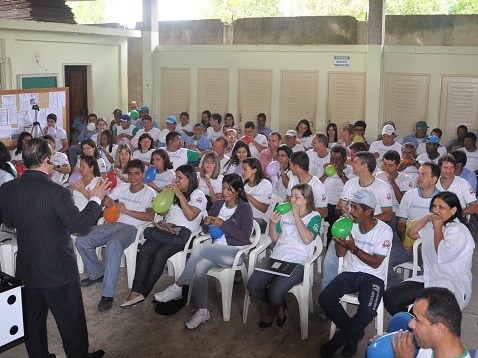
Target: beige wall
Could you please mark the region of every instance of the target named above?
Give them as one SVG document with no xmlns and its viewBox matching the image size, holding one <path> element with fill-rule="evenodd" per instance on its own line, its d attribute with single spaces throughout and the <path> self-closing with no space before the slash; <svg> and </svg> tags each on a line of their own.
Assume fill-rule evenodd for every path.
<svg viewBox="0 0 478 358">
<path fill-rule="evenodd" d="M 128 86 L 127 75 L 128 69 L 127 38 L 141 36 L 138 31 L 99 28 L 86 26 L 42 23 L 0 19 L 0 44 L 0 57 L 10 58 L 13 78 L 16 86 L 16 74 L 40 74 L 57 73 L 59 77 L 59 86 L 64 86 L 64 65 L 90 65 L 89 102 L 89 110 L 108 119 L 112 118 L 111 112 L 115 108 L 127 109 L 128 97 Z M 35 61 L 35 54 L 39 55 L 39 66 Z"/>
</svg>

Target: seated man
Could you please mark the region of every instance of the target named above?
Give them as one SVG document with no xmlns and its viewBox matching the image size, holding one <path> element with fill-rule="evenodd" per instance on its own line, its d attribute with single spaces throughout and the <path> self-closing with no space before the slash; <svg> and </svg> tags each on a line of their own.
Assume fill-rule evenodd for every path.
<svg viewBox="0 0 478 358">
<path fill-rule="evenodd" d="M 393 134 L 395 133 L 395 129 L 392 125 L 388 124 L 382 128 L 382 139 L 371 143 L 369 150 L 374 155 L 377 160 L 377 165 L 380 169 L 382 167 L 383 159 L 383 155 L 390 150 L 394 150 L 400 153 L 402 145 L 394 141 Z"/>
<path fill-rule="evenodd" d="M 285 135 L 285 143 L 295 154 L 295 152 L 304 151 L 305 149 L 303 145 L 299 143 L 297 143 L 297 132 L 292 129 L 287 131 Z"/>
<path fill-rule="evenodd" d="M 185 143 L 186 148 L 194 150 L 203 152 L 203 151 L 211 149 L 212 145 L 210 140 L 205 136 L 203 134 L 205 128 L 202 123 L 195 123 L 193 130 L 194 134 L 192 136 L 188 137 Z"/>
<path fill-rule="evenodd" d="M 417 155 L 415 146 L 412 143 L 408 142 L 402 145 L 401 152 L 401 160 L 398 169 L 401 172 L 410 176 L 415 188 L 416 184 L 418 175 L 418 169 L 420 165 L 416 159 Z"/>
<path fill-rule="evenodd" d="M 185 148 L 182 147 L 182 142 L 180 133 L 173 131 L 166 134 L 166 151 L 168 154 L 173 165 L 173 170 L 182 165 L 186 164 L 190 164 L 199 161 L 200 157 L 200 152 Z"/>
<path fill-rule="evenodd" d="M 416 127 L 415 134 L 411 134 L 403 138 L 403 143 L 405 143 L 410 142 L 414 144 L 415 148 L 418 148 L 419 144 L 425 141 L 425 139 L 427 136 L 427 131 L 429 127 L 425 121 L 419 121 L 417 122 L 416 123 Z"/>
<path fill-rule="evenodd" d="M 138 130 L 135 135 L 135 136 L 138 140 L 142 134 L 146 133 L 150 135 L 153 139 L 153 143 L 155 147 L 157 146 L 159 141 L 159 137 L 161 132 L 158 128 L 154 127 L 153 126 L 153 121 L 151 117 L 149 115 L 145 115 L 142 119 L 143 128 Z"/>
<path fill-rule="evenodd" d="M 210 126 L 206 129 L 207 134 L 206 135 L 208 139 L 212 142 L 219 137 L 223 136 L 222 124 L 222 116 L 217 113 L 213 113 L 209 121 Z"/>
<path fill-rule="evenodd" d="M 440 157 L 440 153 L 439 155 L 438 148 L 441 146 L 439 142 L 439 138 L 431 135 L 425 138 L 425 149 L 426 151 L 420 155 L 417 156 L 416 161 L 421 164 L 425 162 L 430 161 L 434 162 L 438 165 L 438 160 Z"/>
<path fill-rule="evenodd" d="M 252 158 L 259 158 L 260 152 L 264 150 L 268 146 L 267 137 L 262 134 L 257 134 L 255 131 L 255 124 L 251 121 L 246 121 L 244 128 L 244 136 L 249 138 L 249 142 L 248 144 L 251 154 Z"/>
<path fill-rule="evenodd" d="M 373 193 L 367 190 L 358 190 L 352 197 L 350 214 L 354 221 L 353 228 L 347 239 L 334 238 L 337 255 L 344 258 L 344 267 L 342 272 L 332 280 L 328 286 L 322 291 L 319 297 L 319 304 L 327 316 L 334 322 L 338 329 L 330 340 L 323 344 L 320 349 L 320 356 L 325 357 L 332 357 L 339 348 L 345 345 L 342 351 L 342 357 L 353 357 L 356 353 L 358 342 L 363 338 L 365 329 L 377 314 L 376 311 L 383 296 L 387 268 L 384 261 L 389 252 L 392 241 L 392 231 L 388 225 L 373 216 L 377 202 Z M 349 316 L 340 303 L 340 298 L 345 294 L 358 292 L 359 306 L 357 312 L 353 317 Z"/>
<path fill-rule="evenodd" d="M 155 196 L 155 191 L 143 183 L 145 166 L 141 160 L 134 159 L 129 162 L 126 169 L 130 184 L 117 186 L 104 200 L 105 206 L 110 207 L 117 204 L 121 213 L 116 223 L 107 223 L 95 226 L 87 235 L 77 237 L 75 243 L 83 260 L 88 277 L 80 281 L 81 287 L 87 287 L 103 280 L 103 293 L 97 309 L 101 311 L 109 310 L 112 306 L 115 293 L 115 288 L 120 266 L 121 258 L 125 249 L 134 242 L 138 227 L 145 222 L 154 220 L 154 212 L 151 207 L 151 203 Z M 96 248 L 105 245 L 106 264 L 104 265 L 100 262 L 96 254 Z"/>
<path fill-rule="evenodd" d="M 329 145 L 328 138 L 326 134 L 322 132 L 318 132 L 313 136 L 312 141 L 312 147 L 306 152 L 309 157 L 310 165 L 310 173 L 320 178 L 324 175 L 324 164 L 330 163 L 331 157 L 331 151 L 329 151 L 328 146 Z"/>
<path fill-rule="evenodd" d="M 454 357 L 471 358 L 470 352 L 460 341 L 462 315 L 460 308 L 453 293 L 446 288 L 432 287 L 421 289 L 417 294 L 413 309 L 414 319 L 409 323 L 409 327 L 413 330 L 413 334 L 407 331 L 400 331 L 393 337 L 392 344 L 393 352 L 395 357 L 411 358 L 415 357 L 415 352 L 413 338 L 415 335 L 415 340 L 420 348 L 417 356 L 422 358 L 429 357 Z"/>
<path fill-rule="evenodd" d="M 474 172 L 478 175 L 478 156 L 477 137 L 474 132 L 469 132 L 464 135 L 464 147 L 459 149 L 465 153 L 467 157 L 467 163 L 466 167 Z"/>
<path fill-rule="evenodd" d="M 455 171 L 454 174 L 468 181 L 472 188 L 476 191 L 478 183 L 477 182 L 477 178 L 475 173 L 466 167 L 467 161 L 467 156 L 463 151 L 459 150 L 454 150 L 449 153 L 456 159 Z"/>
<path fill-rule="evenodd" d="M 436 136 L 440 141 L 443 133 L 442 130 L 438 128 L 435 128 L 431 130 L 430 135 L 432 136 Z M 416 150 L 417 155 L 420 155 L 426 152 L 426 144 L 427 143 L 424 142 L 420 143 Z M 440 145 L 438 148 L 438 152 L 440 156 L 446 154 L 447 150 L 445 146 Z"/>
<path fill-rule="evenodd" d="M 267 139 L 272 132 L 272 129 L 268 127 L 265 125 L 266 121 L 266 114 L 264 113 L 259 113 L 257 116 L 257 125 L 255 129 L 256 133 L 266 136 Z"/>
</svg>

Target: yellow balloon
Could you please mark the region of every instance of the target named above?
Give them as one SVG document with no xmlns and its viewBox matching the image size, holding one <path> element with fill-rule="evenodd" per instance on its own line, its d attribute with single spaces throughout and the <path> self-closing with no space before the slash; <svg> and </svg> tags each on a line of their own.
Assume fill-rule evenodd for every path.
<svg viewBox="0 0 478 358">
<path fill-rule="evenodd" d="M 406 225 L 406 232 L 404 241 L 404 245 L 407 246 L 412 247 L 415 241 L 416 240 L 412 238 L 408 235 L 408 231 L 411 226 L 416 222 L 419 220 L 417 219 L 412 219 L 414 220 L 410 220 Z"/>
</svg>

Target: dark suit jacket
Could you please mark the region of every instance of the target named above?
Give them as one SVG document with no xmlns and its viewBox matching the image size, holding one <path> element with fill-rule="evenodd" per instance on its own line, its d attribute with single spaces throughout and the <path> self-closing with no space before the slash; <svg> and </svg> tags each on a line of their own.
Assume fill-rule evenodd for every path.
<svg viewBox="0 0 478 358">
<path fill-rule="evenodd" d="M 15 227 L 17 231 L 18 252 L 16 262 L 16 277 L 24 281 L 27 288 L 41 288 L 63 285 L 79 279 L 78 271 L 70 233 L 77 233 L 86 234 L 97 221 L 101 212 L 101 207 L 95 201 L 90 201 L 82 212 L 75 206 L 69 190 L 51 181 L 46 173 L 28 169 L 23 176 L 6 183 L 0 187 L 0 206 L 6 227 Z"/>
</svg>

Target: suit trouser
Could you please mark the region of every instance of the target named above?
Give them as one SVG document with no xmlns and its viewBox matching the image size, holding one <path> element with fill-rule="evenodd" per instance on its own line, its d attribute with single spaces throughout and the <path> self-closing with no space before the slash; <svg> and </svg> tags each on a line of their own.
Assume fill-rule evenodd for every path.
<svg viewBox="0 0 478 358">
<path fill-rule="evenodd" d="M 76 280 L 65 285 L 36 289 L 26 288 L 27 326 L 27 336 L 26 346 L 29 357 L 41 358 L 48 357 L 49 353 L 48 349 L 47 328 L 46 322 L 49 308 L 55 320 L 61 336 L 64 349 L 67 357 L 88 357 L 88 335 L 82 297 L 79 282 Z"/>
</svg>

